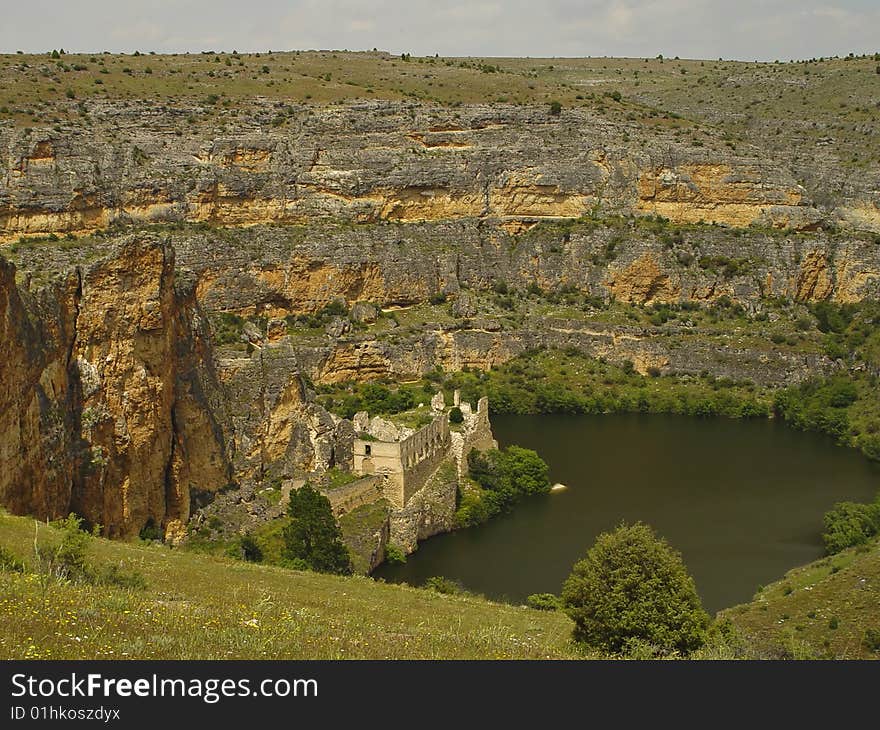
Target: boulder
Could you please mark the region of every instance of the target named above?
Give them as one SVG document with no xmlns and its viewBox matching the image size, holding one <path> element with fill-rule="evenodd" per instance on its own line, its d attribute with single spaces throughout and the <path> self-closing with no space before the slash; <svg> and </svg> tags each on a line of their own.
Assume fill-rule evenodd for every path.
<svg viewBox="0 0 880 730">
<path fill-rule="evenodd" d="M 380 441 L 397 441 L 399 437 L 399 431 L 397 426 L 393 423 L 378 416 L 376 416 L 370 421 L 367 433 Z"/>
<path fill-rule="evenodd" d="M 356 302 L 351 309 L 351 317 L 352 321 L 366 324 L 376 322 L 378 315 L 378 310 L 374 304 L 367 302 Z"/>
</svg>

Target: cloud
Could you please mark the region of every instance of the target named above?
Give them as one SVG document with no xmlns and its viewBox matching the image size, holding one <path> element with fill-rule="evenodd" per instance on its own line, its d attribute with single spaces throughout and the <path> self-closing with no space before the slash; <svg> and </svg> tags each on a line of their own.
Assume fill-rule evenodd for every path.
<svg viewBox="0 0 880 730">
<path fill-rule="evenodd" d="M 43 51 L 56 47 L 85 51 L 179 51 L 224 50 L 254 51 L 319 48 L 382 49 L 397 53 L 491 56 L 653 56 L 658 53 L 701 58 L 782 59 L 880 51 L 880 5 L 874 0 L 697 0 L 454 0 L 440 4 L 434 0 L 253 0 L 247 4 L 236 0 L 84 0 L 64 4 L 51 0 L 32 0 L 7 6 L 0 30 L 0 51 Z"/>
</svg>

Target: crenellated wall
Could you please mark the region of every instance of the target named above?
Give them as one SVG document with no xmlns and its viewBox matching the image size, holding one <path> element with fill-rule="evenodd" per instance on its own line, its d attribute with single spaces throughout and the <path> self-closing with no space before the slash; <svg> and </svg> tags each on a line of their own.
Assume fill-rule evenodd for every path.
<svg viewBox="0 0 880 730">
<path fill-rule="evenodd" d="M 436 415 L 432 422 L 400 441 L 369 440 L 361 438 L 355 439 L 353 452 L 354 472 L 366 475 L 374 474 L 383 476 L 386 481 L 386 497 L 398 508 L 403 508 L 414 494 L 423 487 L 427 480 L 449 454 L 450 438 L 448 413 Z"/>
<path fill-rule="evenodd" d="M 459 403 L 464 419 L 460 430 L 451 433 L 451 448 L 456 464 L 459 478 L 465 476 L 467 472 L 467 455 L 473 448 L 481 451 L 496 448 L 498 444 L 492 433 L 489 417 L 489 403 L 488 398 L 484 396 L 478 400 L 477 410 L 473 411 L 470 403 Z"/>
</svg>

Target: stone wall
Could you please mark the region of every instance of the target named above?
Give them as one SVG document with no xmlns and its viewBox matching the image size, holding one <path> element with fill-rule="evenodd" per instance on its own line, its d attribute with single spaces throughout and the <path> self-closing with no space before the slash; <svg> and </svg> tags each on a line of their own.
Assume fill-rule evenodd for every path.
<svg viewBox="0 0 880 730">
<path fill-rule="evenodd" d="M 396 508 L 403 508 L 447 456 L 450 444 L 448 414 L 438 414 L 432 422 L 400 441 L 355 439 L 353 449 L 353 465 L 355 473 L 382 475 L 385 480 L 385 495 Z"/>
<path fill-rule="evenodd" d="M 382 499 L 385 492 L 385 478 L 380 475 L 369 475 L 348 484 L 323 492 L 330 502 L 334 514 L 337 518 L 354 510 L 361 506 L 374 503 Z"/>
<path fill-rule="evenodd" d="M 401 443 L 401 458 L 404 469 L 403 476 L 403 497 L 401 506 L 405 505 L 414 494 L 425 485 L 426 481 L 448 455 L 450 436 L 448 414 L 444 413 L 435 418 L 432 423 L 424 427 Z"/>
<path fill-rule="evenodd" d="M 460 431 L 452 432 L 451 437 L 451 448 L 455 461 L 459 478 L 464 477 L 467 473 L 467 454 L 474 449 L 482 451 L 489 449 L 497 448 L 498 444 L 493 435 L 489 418 L 489 402 L 487 397 L 482 397 L 478 402 L 475 413 L 469 403 L 460 403 L 464 420 Z"/>
<path fill-rule="evenodd" d="M 411 553 L 417 548 L 418 541 L 454 529 L 454 518 L 456 506 L 457 483 L 455 463 L 450 459 L 445 462 L 441 461 L 439 467 L 427 480 L 423 487 L 413 494 L 407 505 L 402 509 L 394 511 L 390 517 L 390 542 L 400 548 L 406 553 Z"/>
</svg>

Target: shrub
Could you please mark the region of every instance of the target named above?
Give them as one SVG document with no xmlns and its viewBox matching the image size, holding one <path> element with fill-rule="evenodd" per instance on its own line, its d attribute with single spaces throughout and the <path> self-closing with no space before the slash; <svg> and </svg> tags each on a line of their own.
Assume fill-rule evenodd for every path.
<svg viewBox="0 0 880 730">
<path fill-rule="evenodd" d="M 863 639 L 863 646 L 870 651 L 876 653 L 880 652 L 880 629 L 866 629 Z"/>
<path fill-rule="evenodd" d="M 550 103 L 550 107 L 549 111 L 552 116 L 560 116 L 562 109 L 562 104 L 558 101 L 553 101 Z"/>
<path fill-rule="evenodd" d="M 22 573 L 25 569 L 23 562 L 4 546 L 0 546 L 0 571 Z"/>
<path fill-rule="evenodd" d="M 467 593 L 460 582 L 441 576 L 433 576 L 426 580 L 423 587 L 441 594 L 454 595 L 459 595 Z"/>
<path fill-rule="evenodd" d="M 460 485 L 457 493 L 458 504 L 455 516 L 456 526 L 460 528 L 476 526 L 485 522 L 494 514 L 495 504 L 486 493 L 474 489 L 463 491 Z"/>
<path fill-rule="evenodd" d="M 614 531 L 601 534 L 584 559 L 576 563 L 563 588 L 562 598 L 566 611 L 575 623 L 574 640 L 611 652 L 625 652 L 637 642 L 655 647 L 658 653 L 679 652 L 686 655 L 706 642 L 709 618 L 702 606 L 692 578 L 688 575 L 680 555 L 646 525 L 638 523 L 632 526 L 622 525 Z"/>
<path fill-rule="evenodd" d="M 463 413 L 459 407 L 455 406 L 450 410 L 449 415 L 449 419 L 450 423 L 457 424 L 461 424 L 464 419 Z"/>
<path fill-rule="evenodd" d="M 522 496 L 549 492 L 551 484 L 548 477 L 549 469 L 547 465 L 535 451 L 512 445 L 500 450 L 494 449 L 484 452 L 473 450 L 468 454 L 468 465 L 470 475 L 485 492 L 483 499 L 491 515 L 507 509 Z"/>
<path fill-rule="evenodd" d="M 51 523 L 61 532 L 60 541 L 42 542 L 35 538 L 35 556 L 39 572 L 65 580 L 79 580 L 88 582 L 91 575 L 87 561 L 87 553 L 91 535 L 82 529 L 82 519 L 72 513 L 68 517 Z"/>
<path fill-rule="evenodd" d="M 319 572 L 342 574 L 351 574 L 351 559 L 342 537 L 341 531 L 334 518 L 329 500 L 308 483 L 291 493 L 288 514 L 290 522 L 283 530 L 284 547 L 281 556 L 297 566 L 304 565 L 310 569 Z"/>
<path fill-rule="evenodd" d="M 141 540 L 148 541 L 160 541 L 162 538 L 162 532 L 153 519 L 149 518 L 145 525 L 140 531 L 139 536 Z"/>
<path fill-rule="evenodd" d="M 873 504 L 861 504 L 849 502 L 838 503 L 824 515 L 824 526 L 825 530 L 822 536 L 826 551 L 829 555 L 837 553 L 847 548 L 862 545 L 880 532 L 880 499 Z"/>
<path fill-rule="evenodd" d="M 262 562 L 264 556 L 262 549 L 254 536 L 249 534 L 241 536 L 232 544 L 227 552 L 233 558 L 256 563 Z"/>
<path fill-rule="evenodd" d="M 405 564 L 407 559 L 405 553 L 397 544 L 389 543 L 385 549 L 385 560 L 390 564 Z"/>
<path fill-rule="evenodd" d="M 532 594 L 527 597 L 527 605 L 531 608 L 538 610 L 551 611 L 562 609 L 562 602 L 559 596 L 551 593 L 539 593 L 537 594 Z"/>
<path fill-rule="evenodd" d="M 112 563 L 102 566 L 94 571 L 91 577 L 91 582 L 97 585 L 103 585 L 142 590 L 147 587 L 147 581 L 141 572 L 135 569 L 126 567 L 124 563 Z"/>
</svg>

